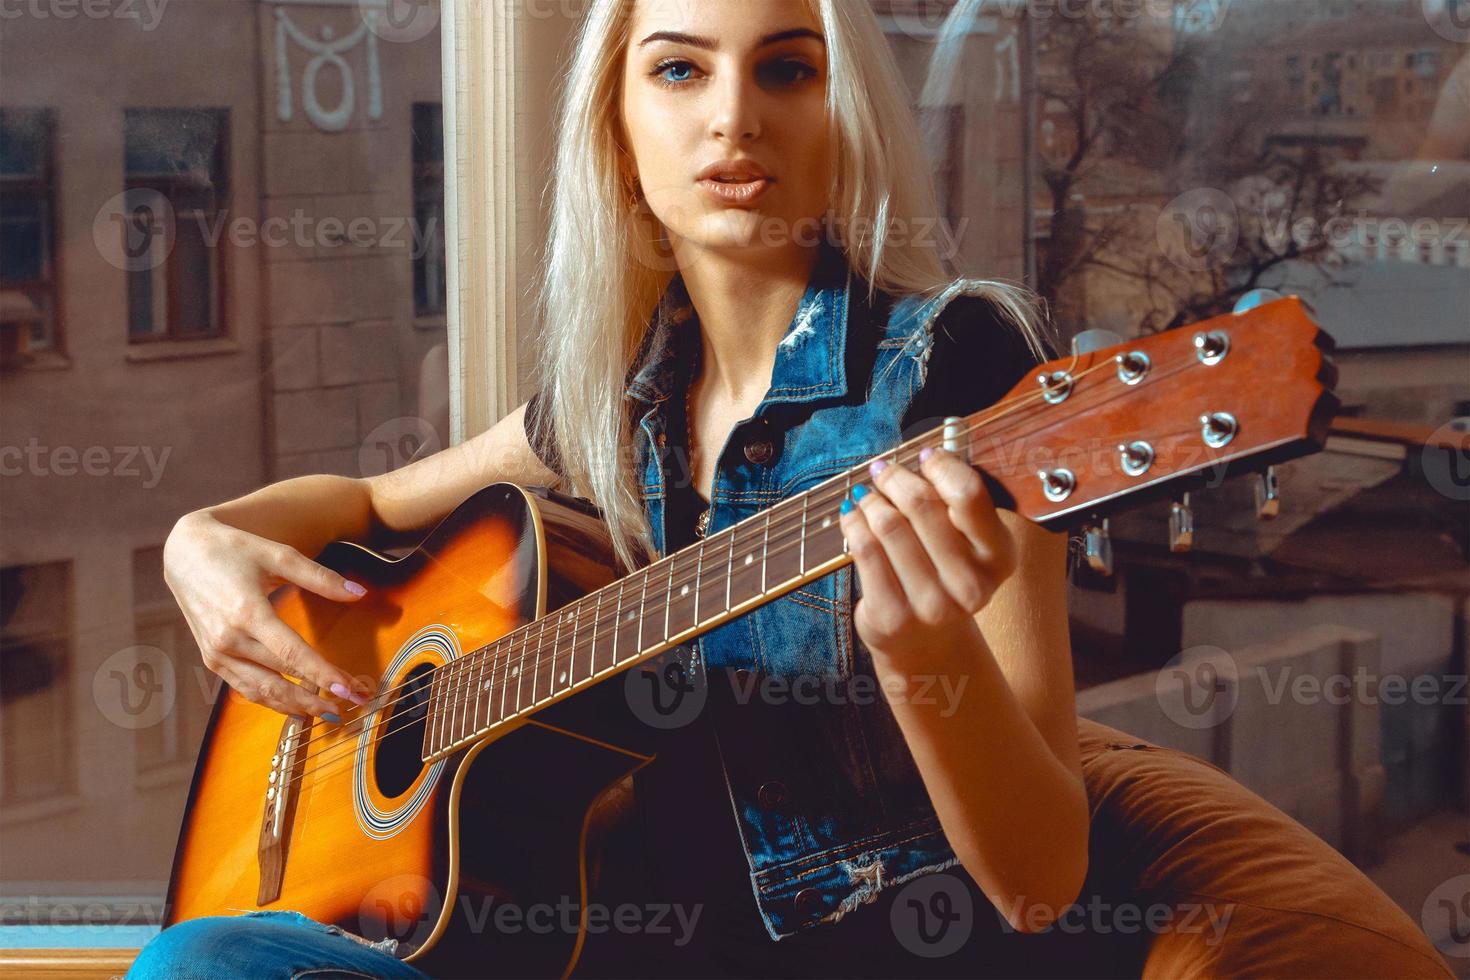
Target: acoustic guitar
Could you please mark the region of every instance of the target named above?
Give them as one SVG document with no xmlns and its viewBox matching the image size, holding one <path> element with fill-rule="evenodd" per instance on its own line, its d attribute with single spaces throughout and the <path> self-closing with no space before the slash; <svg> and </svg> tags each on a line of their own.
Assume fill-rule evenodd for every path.
<svg viewBox="0 0 1470 980">
<path fill-rule="evenodd" d="M 371 940 L 397 938 L 400 955 L 431 972 L 451 973 L 470 962 L 474 975 L 541 976 L 571 973 L 588 933 L 588 816 L 604 793 L 650 759 L 621 683 L 603 683 L 851 561 L 838 522 L 840 501 L 868 472 L 859 465 L 631 573 L 619 567 L 599 512 L 587 501 L 543 488 L 497 483 L 477 492 L 450 514 L 410 553 L 394 560 L 352 543 L 333 542 L 316 560 L 367 587 L 366 598 L 345 605 L 285 585 L 270 596 L 278 615 L 324 656 L 350 673 L 381 679 L 368 705 L 345 712 L 340 725 L 274 712 L 228 692 L 214 706 L 194 775 L 167 897 L 166 922 L 259 909 L 293 909 Z M 1096 521 L 1121 504 L 1194 486 L 1321 449 L 1336 404 L 1330 343 L 1295 297 L 1042 366 L 1001 401 L 968 417 L 954 418 L 882 454 L 909 466 L 926 445 L 956 450 L 985 477 L 997 504 L 1054 530 Z M 571 928 L 496 928 L 503 906 L 571 908 Z"/>
</svg>

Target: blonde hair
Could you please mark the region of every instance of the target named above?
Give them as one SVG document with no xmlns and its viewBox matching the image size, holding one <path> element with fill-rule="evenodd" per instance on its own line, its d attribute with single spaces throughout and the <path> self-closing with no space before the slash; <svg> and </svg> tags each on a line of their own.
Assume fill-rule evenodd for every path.
<svg viewBox="0 0 1470 980">
<path fill-rule="evenodd" d="M 542 328 L 538 367 L 543 398 L 549 396 L 540 437 L 553 437 L 570 492 L 589 498 L 600 508 L 622 562 L 631 571 L 655 556 L 642 498 L 641 475 L 635 472 L 635 422 L 625 395 L 627 373 L 671 276 L 639 226 L 638 202 L 618 144 L 622 71 L 634 0 L 593 0 L 577 37 L 558 117 L 549 233 L 537 308 Z M 934 182 L 901 72 L 870 3 L 847 0 L 807 0 L 822 25 L 828 56 L 827 106 L 834 144 L 830 215 L 844 227 L 872 229 L 872 233 L 842 244 L 850 268 L 867 282 L 870 301 L 879 289 L 895 295 L 937 296 L 954 281 L 933 241 L 910 241 L 888 234 L 891 227 L 913 227 L 915 219 L 938 215 Z M 968 280 L 966 292 L 991 298 L 1002 318 L 1021 330 L 1034 350 L 1043 352 L 1041 319 L 1034 296 L 1021 286 L 998 280 Z"/>
</svg>

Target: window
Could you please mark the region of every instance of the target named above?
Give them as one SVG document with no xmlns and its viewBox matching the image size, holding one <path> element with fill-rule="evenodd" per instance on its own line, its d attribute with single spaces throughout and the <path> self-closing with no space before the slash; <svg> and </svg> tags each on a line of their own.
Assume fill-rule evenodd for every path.
<svg viewBox="0 0 1470 980">
<path fill-rule="evenodd" d="M 436 316 L 445 314 L 447 287 L 444 210 L 445 198 L 444 175 L 443 119 L 442 104 L 417 102 L 413 107 L 413 170 L 415 213 L 414 258 L 414 282 L 415 314 L 421 316 Z"/>
<path fill-rule="evenodd" d="M 162 576 L 162 546 L 136 550 L 133 562 L 133 585 L 137 658 L 133 687 L 142 688 L 145 682 L 156 690 L 167 683 L 173 695 L 171 709 L 141 716 L 139 726 L 135 729 L 137 770 L 141 773 L 161 771 L 184 778 L 188 775 L 199 750 L 213 700 L 222 693 L 221 679 L 205 670 L 194 638 Z"/>
<path fill-rule="evenodd" d="M 31 352 L 56 346 L 55 302 L 57 290 L 53 217 L 55 213 L 53 158 L 54 119 L 50 111 L 37 109 L 0 109 L 0 363 L 17 363 L 29 359 Z"/>
<path fill-rule="evenodd" d="M 149 109 L 124 111 L 127 199 L 119 232 L 128 280 L 128 337 L 133 342 L 219 337 L 224 334 L 222 240 L 228 200 L 226 161 L 227 112 L 220 110 Z"/>
<path fill-rule="evenodd" d="M 0 730 L 0 802 L 7 806 L 65 795 L 73 788 L 70 711 L 70 566 L 65 562 L 11 566 L 0 569 Z"/>
</svg>

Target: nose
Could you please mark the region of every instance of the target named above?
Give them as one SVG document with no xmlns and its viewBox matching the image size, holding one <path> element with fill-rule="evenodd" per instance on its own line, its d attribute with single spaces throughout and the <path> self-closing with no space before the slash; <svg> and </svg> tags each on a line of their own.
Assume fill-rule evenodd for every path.
<svg viewBox="0 0 1470 980">
<path fill-rule="evenodd" d="M 737 72 L 725 72 L 722 79 L 716 86 L 709 127 L 710 135 L 716 139 L 724 139 L 736 142 L 758 139 L 761 133 L 759 94 L 758 87 Z"/>
</svg>

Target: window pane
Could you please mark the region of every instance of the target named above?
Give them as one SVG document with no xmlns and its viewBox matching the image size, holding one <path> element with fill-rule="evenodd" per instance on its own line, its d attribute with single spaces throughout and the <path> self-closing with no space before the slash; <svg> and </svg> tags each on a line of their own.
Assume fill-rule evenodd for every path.
<svg viewBox="0 0 1470 980">
<path fill-rule="evenodd" d="M 159 548 L 180 516 L 291 477 L 324 473 L 358 478 L 407 464 L 404 445 L 448 446 L 446 332 L 442 317 L 419 317 L 413 228 L 422 201 L 442 209 L 441 60 L 437 3 L 422 5 L 430 27 L 411 36 L 382 20 L 376 3 L 177 2 L 132 4 L 139 16 L 33 16 L 0 18 L 4 113 L 0 136 L 0 307 L 5 351 L 21 348 L 37 317 L 58 317 L 55 357 L 3 365 L 4 444 L 23 451 L 0 482 L 0 522 L 7 563 L 35 569 L 64 558 L 73 570 L 69 598 L 57 608 L 65 658 L 43 656 L 59 642 L 35 632 L 4 646 L 5 669 L 29 678 L 55 677 L 3 711 L 5 759 L 0 888 L 18 900 L 140 893 L 161 904 L 202 728 L 219 693 L 161 576 Z M 52 295 L 32 285 L 37 274 L 60 274 Z M 442 279 L 442 250 L 430 260 L 428 283 Z M 15 628 L 32 615 L 28 604 L 15 610 Z"/>
</svg>

